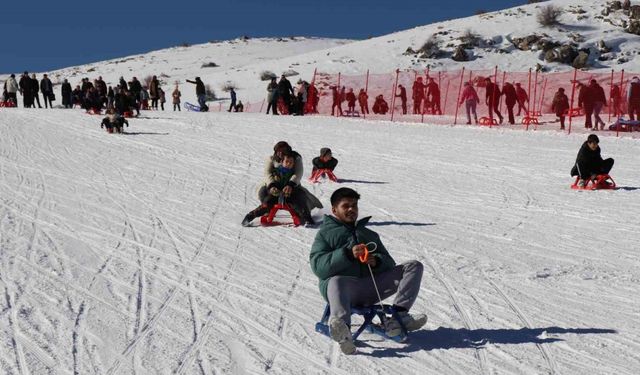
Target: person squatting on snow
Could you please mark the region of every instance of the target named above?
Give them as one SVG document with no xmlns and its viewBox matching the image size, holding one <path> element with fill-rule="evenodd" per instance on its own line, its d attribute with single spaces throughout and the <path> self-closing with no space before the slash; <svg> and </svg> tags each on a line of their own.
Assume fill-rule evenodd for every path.
<svg viewBox="0 0 640 375">
<path fill-rule="evenodd" d="M 204 84 L 201 80 L 200 77 L 195 77 L 195 81 L 192 81 L 187 79 L 186 82 L 191 83 L 196 85 L 196 94 L 200 108 L 202 112 L 208 111 L 208 107 L 206 104 L 206 90 Z"/>
<path fill-rule="evenodd" d="M 387 113 L 389 109 L 388 105 L 384 98 L 382 94 L 381 94 L 376 97 L 372 110 L 374 114 L 381 114 L 383 115 Z"/>
<path fill-rule="evenodd" d="M 283 155 L 287 152 L 292 152 L 294 156 L 294 173 L 288 180 L 287 184 L 281 190 L 285 196 L 290 196 L 294 188 L 298 188 L 301 194 L 292 197 L 300 200 L 293 203 L 299 211 L 296 211 L 300 217 L 302 225 L 307 224 L 315 224 L 311 216 L 311 211 L 315 208 L 322 208 L 322 205 L 318 199 L 301 185 L 301 181 L 304 170 L 302 158 L 300 154 L 292 150 L 291 146 L 286 141 L 280 141 L 273 147 L 274 153 L 265 161 L 264 172 L 264 181 L 258 191 L 258 198 L 262 203 L 270 192 L 268 187 L 276 181 L 273 176 L 282 164 Z M 253 218 L 250 218 L 248 225 Z M 242 224 L 245 225 L 245 219 Z"/>
<path fill-rule="evenodd" d="M 629 119 L 634 122 L 635 119 L 640 120 L 640 80 L 634 76 L 629 87 L 627 95 L 628 101 L 628 107 Z"/>
<path fill-rule="evenodd" d="M 499 110 L 499 105 L 501 93 L 499 88 L 497 84 L 493 83 L 490 78 L 485 78 L 486 86 L 486 100 L 485 100 L 488 110 L 489 118 L 493 120 L 493 113 L 495 112 L 499 119 L 499 124 L 503 123 L 503 117 Z"/>
<path fill-rule="evenodd" d="M 400 84 L 398 87 L 400 91 L 400 92 L 395 95 L 396 97 L 400 97 L 403 114 L 407 114 L 407 97 L 406 90 L 404 86 Z"/>
<path fill-rule="evenodd" d="M 614 163 L 614 159 L 610 158 L 603 160 L 601 156 L 601 150 L 599 146 L 599 138 L 594 134 L 590 134 L 587 139 L 582 145 L 579 151 L 574 165 L 571 171 L 571 177 L 579 176 L 578 186 L 585 187 L 587 179 L 596 180 L 598 174 L 608 174 L 612 168 Z"/>
<path fill-rule="evenodd" d="M 320 152 L 320 156 L 315 157 L 312 161 L 313 168 L 312 169 L 312 174 L 319 169 L 327 169 L 333 172 L 338 163 L 338 160 L 332 157 L 332 152 L 330 148 L 321 148 Z"/>
<path fill-rule="evenodd" d="M 330 309 L 329 327 L 332 339 L 338 343 L 343 353 L 353 355 L 356 351 L 350 330 L 351 314 L 351 306 L 371 306 L 379 302 L 367 265 L 371 267 L 381 298 L 385 299 L 395 294 L 394 306 L 408 331 L 416 330 L 426 324 L 427 316 L 423 314 L 410 315 L 409 311 L 416 300 L 420 289 L 423 270 L 423 265 L 417 259 L 397 265 L 382 243 L 378 234 L 366 227 L 370 217 L 358 220 L 358 203 L 360 196 L 357 192 L 349 188 L 339 188 L 330 196 L 333 216 L 326 215 L 312 245 L 310 256 L 310 267 L 319 280 L 319 287 L 322 297 L 328 302 Z M 385 320 L 385 331 L 388 336 L 393 337 L 402 333 L 399 322 L 390 318 Z M 365 264 L 360 262 L 358 258 L 364 254 L 368 244 L 373 242 L 376 247 Z"/>
<path fill-rule="evenodd" d="M 176 111 L 176 107 L 178 111 L 181 111 L 180 107 L 181 99 L 181 92 L 180 92 L 178 84 L 176 84 L 174 91 L 173 90 L 172 95 L 173 111 Z"/>
<path fill-rule="evenodd" d="M 516 94 L 517 98 L 518 110 L 517 116 L 521 116 L 521 112 L 524 108 L 525 114 L 528 114 L 529 111 L 526 103 L 530 101 L 529 100 L 527 92 L 522 88 L 520 83 L 515 83 Z"/>
<path fill-rule="evenodd" d="M 467 117 L 467 125 L 471 124 L 471 113 L 473 113 L 475 124 L 478 124 L 478 121 L 476 108 L 480 101 L 477 93 L 473 86 L 470 82 L 464 82 L 464 88 L 462 92 L 460 100 L 459 105 L 465 104 L 466 111 Z"/>
<path fill-rule="evenodd" d="M 559 88 L 555 94 L 553 98 L 552 105 L 552 111 L 554 111 L 556 115 L 559 119 L 561 125 L 560 129 L 563 130 L 565 129 L 565 118 L 567 110 L 570 108 L 569 100 L 567 96 L 564 92 L 564 88 Z"/>
<path fill-rule="evenodd" d="M 129 122 L 124 118 L 116 114 L 109 114 L 108 116 L 104 117 L 101 123 L 101 128 L 105 128 L 110 133 L 116 132 L 117 133 L 122 133 L 122 129 L 125 124 L 129 128 Z"/>
</svg>

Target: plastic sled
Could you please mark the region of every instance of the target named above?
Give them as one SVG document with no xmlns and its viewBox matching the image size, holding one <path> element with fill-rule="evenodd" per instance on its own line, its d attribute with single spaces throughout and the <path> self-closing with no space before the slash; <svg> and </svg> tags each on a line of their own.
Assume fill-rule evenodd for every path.
<svg viewBox="0 0 640 375">
<path fill-rule="evenodd" d="M 317 183 L 319 182 L 321 178 L 325 177 L 334 182 L 338 182 L 338 180 L 334 173 L 329 169 L 316 169 L 312 174 L 309 179 L 309 181 L 313 183 Z"/>
<path fill-rule="evenodd" d="M 595 181 L 589 179 L 585 180 L 585 186 L 577 186 L 580 179 L 578 176 L 575 181 L 571 186 L 572 189 L 577 190 L 590 190 L 615 189 L 616 187 L 615 181 L 607 174 L 602 174 L 597 176 Z"/>
<path fill-rule="evenodd" d="M 17 107 L 16 103 L 10 100 L 11 101 L 0 101 L 0 107 L 12 108 Z"/>
<path fill-rule="evenodd" d="M 636 120 L 632 121 L 633 120 L 626 120 L 622 118 L 619 118 L 615 123 L 609 126 L 609 130 L 615 131 L 626 132 L 640 131 L 640 121 Z"/>
<path fill-rule="evenodd" d="M 538 121 L 537 117 L 533 117 L 525 116 L 524 118 L 523 116 L 522 123 L 524 125 L 529 125 L 533 124 L 535 125 L 539 125 L 539 121 Z"/>
<path fill-rule="evenodd" d="M 298 215 L 289 204 L 285 203 L 278 203 L 272 207 L 269 213 L 265 215 L 260 218 L 261 225 L 265 226 L 288 225 L 299 226 L 301 223 L 300 217 Z M 279 210 L 287 211 L 291 215 L 292 222 L 282 222 L 274 220 Z"/>
<path fill-rule="evenodd" d="M 359 315 L 363 317 L 364 321 L 352 336 L 354 343 L 361 333 L 366 330 L 370 333 L 376 334 L 386 339 L 390 339 L 397 342 L 406 342 L 408 339 L 408 333 L 402 321 L 393 307 L 385 304 L 384 309 L 379 305 L 364 307 L 352 307 L 351 311 L 352 315 Z M 330 313 L 330 308 L 327 303 L 321 321 L 316 323 L 315 328 L 316 332 L 323 334 L 330 337 L 330 330 L 328 324 Z M 396 319 L 400 325 L 402 333 L 398 336 L 390 337 L 386 334 L 384 326 L 382 323 L 384 319 Z M 377 317 L 379 322 L 375 323 L 372 321 Z"/>
<path fill-rule="evenodd" d="M 582 110 L 582 108 L 572 108 L 565 110 L 565 112 L 566 116 L 571 117 L 576 117 L 583 116 L 584 114 Z"/>
<path fill-rule="evenodd" d="M 479 120 L 478 124 L 480 125 L 487 126 L 498 126 L 498 123 L 496 119 L 494 118 L 485 117 L 481 117 Z"/>
</svg>

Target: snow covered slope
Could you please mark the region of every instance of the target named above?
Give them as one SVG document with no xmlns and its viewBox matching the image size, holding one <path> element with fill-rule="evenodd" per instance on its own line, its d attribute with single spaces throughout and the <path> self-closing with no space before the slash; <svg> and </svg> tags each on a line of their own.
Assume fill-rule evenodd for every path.
<svg viewBox="0 0 640 375">
<path fill-rule="evenodd" d="M 271 117 L 254 114 L 151 113 L 148 117 L 133 120 L 125 135 L 109 135 L 98 127 L 98 118 L 75 110 L 0 110 L 0 296 L 0 367 L 3 374 L 523 374 L 637 374 L 640 370 L 640 299 L 640 264 L 637 214 L 640 210 L 640 172 L 637 167 L 638 139 L 602 137 L 603 155 L 616 158 L 613 176 L 622 188 L 616 191 L 578 192 L 569 189 L 569 170 L 585 134 L 567 136 L 548 131 L 526 132 L 497 129 L 398 124 L 317 117 Z M 324 306 L 308 263 L 309 250 L 317 228 L 242 228 L 239 223 L 243 215 L 258 204 L 255 191 L 261 179 L 262 164 L 276 140 L 287 139 L 304 157 L 306 170 L 321 147 L 329 146 L 340 161 L 336 174 L 349 182 L 308 186 L 325 204 L 338 185 L 356 188 L 362 195 L 361 216 L 373 215 L 371 223 L 397 261 L 420 259 L 425 265 L 422 291 L 414 310 L 429 314 L 430 322 L 405 345 L 383 341 L 364 333 L 358 356 L 344 357 L 329 339 L 313 331 Z"/>
</svg>

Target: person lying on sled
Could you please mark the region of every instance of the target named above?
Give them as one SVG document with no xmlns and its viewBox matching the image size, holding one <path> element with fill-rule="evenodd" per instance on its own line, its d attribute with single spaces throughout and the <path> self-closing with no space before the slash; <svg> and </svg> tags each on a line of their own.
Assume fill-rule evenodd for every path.
<svg viewBox="0 0 640 375">
<path fill-rule="evenodd" d="M 351 306 L 372 306 L 379 302 L 367 265 L 371 266 L 377 287 L 381 294 L 381 298 L 385 299 L 395 294 L 393 305 L 408 331 L 417 330 L 427 323 L 427 316 L 423 314 L 410 315 L 409 311 L 415 302 L 420 290 L 423 266 L 419 261 L 413 260 L 400 264 L 396 263 L 382 243 L 378 234 L 366 227 L 370 217 L 366 217 L 358 221 L 358 203 L 360 196 L 355 190 L 348 188 L 339 188 L 331 195 L 332 216 L 326 215 L 316 236 L 310 252 L 310 267 L 319 280 L 320 293 L 330 306 L 330 314 L 329 325 L 332 339 L 338 343 L 343 353 L 352 355 L 356 350 L 350 330 Z M 402 333 L 400 325 L 396 319 L 386 319 L 385 330 L 388 337 L 395 337 Z M 364 254 L 367 244 L 375 245 L 375 250 L 364 264 L 358 258 Z"/>
<path fill-rule="evenodd" d="M 330 148 L 321 148 L 320 152 L 320 156 L 316 157 L 312 160 L 313 167 L 312 172 L 313 176 L 318 169 L 325 169 L 333 172 L 338 163 L 338 160 L 332 157 L 332 152 Z"/>
<path fill-rule="evenodd" d="M 114 114 L 109 114 L 108 116 L 104 117 L 101 123 L 101 129 L 106 127 L 107 131 L 112 132 L 114 128 L 117 133 L 121 133 L 124 125 L 129 126 L 129 124 L 127 120 L 121 116 Z"/>
<path fill-rule="evenodd" d="M 295 155 L 293 151 L 289 150 L 284 150 L 281 155 L 281 165 L 273 170 L 272 175 L 272 181 L 267 187 L 267 194 L 263 197 L 260 205 L 245 216 L 242 222 L 242 226 L 249 226 L 253 220 L 266 214 L 278 203 L 282 195 L 286 201 L 300 217 L 303 225 L 306 223 L 303 213 L 304 201 L 305 198 L 303 190 L 291 180 L 295 173 Z M 284 189 L 287 187 L 292 187 L 289 189 Z"/>
<path fill-rule="evenodd" d="M 571 171 L 571 176 L 579 176 L 578 186 L 583 187 L 586 185 L 587 179 L 596 180 L 598 175 L 603 174 L 608 174 L 612 168 L 614 163 L 614 159 L 610 158 L 603 160 L 601 156 L 601 150 L 599 146 L 599 140 L 598 136 L 594 134 L 590 134 L 587 139 L 582 145 L 578 153 L 576 161 Z"/>
</svg>

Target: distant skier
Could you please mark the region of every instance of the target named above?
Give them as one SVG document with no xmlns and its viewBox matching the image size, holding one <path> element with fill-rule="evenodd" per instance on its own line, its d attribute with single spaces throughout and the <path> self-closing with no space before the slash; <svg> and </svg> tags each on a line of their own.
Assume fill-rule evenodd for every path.
<svg viewBox="0 0 640 375">
<path fill-rule="evenodd" d="M 208 108 L 206 104 L 206 92 L 204 84 L 201 80 L 200 77 L 195 77 L 195 81 L 187 80 L 185 81 L 196 85 L 196 94 L 200 108 L 200 111 L 208 111 Z"/>
<path fill-rule="evenodd" d="M 356 350 L 350 329 L 352 306 L 372 306 L 379 302 L 372 281 L 373 277 L 383 300 L 395 294 L 393 305 L 408 332 L 416 330 L 427 324 L 427 316 L 423 314 L 412 315 L 408 313 L 419 295 L 423 269 L 423 265 L 416 259 L 397 265 L 381 241 L 379 235 L 366 227 L 370 217 L 366 217 L 358 221 L 360 194 L 349 188 L 339 188 L 330 196 L 333 216 L 325 215 L 321 226 L 315 237 L 310 254 L 310 267 L 319 280 L 320 293 L 330 306 L 330 316 L 329 323 L 331 338 L 339 344 L 341 351 L 345 354 L 354 354 Z M 385 321 L 385 332 L 392 338 L 401 334 L 400 322 L 388 317 Z M 366 265 L 360 261 L 368 247 L 375 245 L 375 250 L 366 258 Z M 369 275 L 370 268 L 374 276 Z"/>
<path fill-rule="evenodd" d="M 292 106 L 291 101 L 292 103 L 291 97 L 295 94 L 292 86 L 290 82 L 286 77 L 283 73 L 278 83 L 278 101 L 281 97 L 286 106 L 289 114 L 292 114 Z"/>
<path fill-rule="evenodd" d="M 583 188 L 586 184 L 588 179 L 595 181 L 598 174 L 608 174 L 612 168 L 614 163 L 614 159 L 610 158 L 603 160 L 601 156 L 601 150 L 599 146 L 599 138 L 594 134 L 590 134 L 587 139 L 582 145 L 579 151 L 574 165 L 571 171 L 571 176 L 579 176 L 578 186 Z"/>
<path fill-rule="evenodd" d="M 560 129 L 563 130 L 565 129 L 565 118 L 567 111 L 570 107 L 569 100 L 567 96 L 564 92 L 564 88 L 559 88 L 555 94 L 552 103 L 552 109 L 555 113 L 558 118 L 559 118 L 561 126 Z"/>
</svg>

